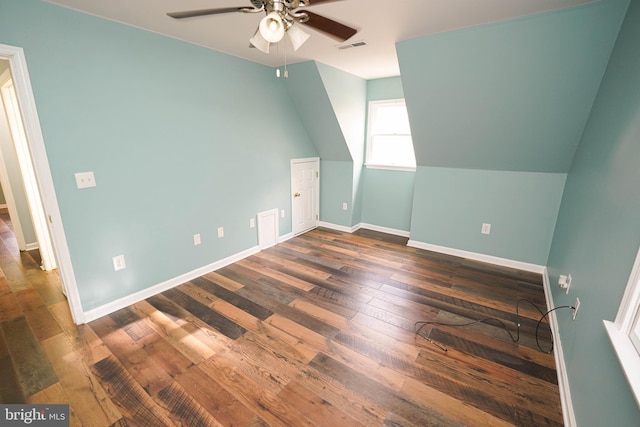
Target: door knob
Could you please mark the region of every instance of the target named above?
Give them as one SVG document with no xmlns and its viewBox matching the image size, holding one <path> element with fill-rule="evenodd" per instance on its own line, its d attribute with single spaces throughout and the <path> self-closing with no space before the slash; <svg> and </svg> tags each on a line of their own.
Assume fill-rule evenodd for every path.
<svg viewBox="0 0 640 427">
<path fill-rule="evenodd" d="M 297 192 L 294 194 L 294 198 L 295 196 L 296 198 L 301 196 L 301 194 Z"/>
</svg>

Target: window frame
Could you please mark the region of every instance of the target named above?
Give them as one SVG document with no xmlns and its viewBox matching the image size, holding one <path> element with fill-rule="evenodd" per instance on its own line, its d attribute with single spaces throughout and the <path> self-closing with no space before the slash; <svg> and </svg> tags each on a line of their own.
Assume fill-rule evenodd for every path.
<svg viewBox="0 0 640 427">
<path fill-rule="evenodd" d="M 392 99 L 373 100 L 369 101 L 367 119 L 367 134 L 365 160 L 365 167 L 373 169 L 398 170 L 401 171 L 415 171 L 417 166 L 417 162 L 415 158 L 415 149 L 414 152 L 414 165 L 397 165 L 374 162 L 371 161 L 372 153 L 372 144 L 374 136 L 408 136 L 411 142 L 411 146 L 413 150 L 413 142 L 411 132 L 407 134 L 400 133 L 388 134 L 374 134 L 372 130 L 374 123 L 374 111 L 381 106 L 402 104 L 406 109 L 406 102 L 404 98 L 398 98 Z"/>
<path fill-rule="evenodd" d="M 637 336 L 633 337 L 635 327 L 640 315 L 640 250 L 639 250 L 618 312 L 614 322 L 604 320 L 604 325 L 627 380 L 638 405 L 640 408 L 640 341 Z"/>
</svg>

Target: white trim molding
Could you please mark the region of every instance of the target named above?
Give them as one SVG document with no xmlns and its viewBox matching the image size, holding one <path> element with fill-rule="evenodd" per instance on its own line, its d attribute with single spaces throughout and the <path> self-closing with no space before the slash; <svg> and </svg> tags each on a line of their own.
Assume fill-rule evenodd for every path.
<svg viewBox="0 0 640 427">
<path fill-rule="evenodd" d="M 407 246 L 441 253 L 474 260 L 491 264 L 527 271 L 542 274 L 547 270 L 545 266 L 508 259 L 494 256 L 447 247 L 412 240 L 408 240 Z"/>
<path fill-rule="evenodd" d="M 603 320 L 605 328 L 626 378 L 637 403 L 640 408 L 640 353 L 632 341 L 631 337 L 634 327 L 634 323 L 640 314 L 640 250 L 639 250 L 631 273 L 616 317 L 614 322 Z"/>
<path fill-rule="evenodd" d="M 561 404 L 565 427 L 576 427 L 577 423 L 571 397 L 567 370 L 560 335 L 556 311 L 553 311 L 548 314 L 548 319 L 553 337 L 553 347 Z M 547 268 L 545 267 L 542 274 L 545 297 L 547 304 L 547 310 L 551 310 L 555 307 Z"/>
<path fill-rule="evenodd" d="M 401 230 L 382 226 L 378 226 L 373 224 L 364 223 L 360 223 L 350 227 L 331 223 L 327 222 L 321 221 L 319 226 L 326 228 L 332 229 L 338 231 L 349 233 L 353 233 L 361 229 L 371 230 L 393 235 L 404 237 L 410 237 L 409 231 Z"/>
<path fill-rule="evenodd" d="M 191 271 L 153 286 L 144 289 L 138 292 L 108 303 L 94 309 L 84 312 L 84 318 L 86 322 L 90 322 L 94 320 L 139 302 L 153 296 L 211 272 L 219 269 L 248 257 L 259 252 L 260 248 L 255 246 L 246 250 L 210 264 Z"/>
<path fill-rule="evenodd" d="M 43 207 L 48 220 L 47 225 L 50 232 L 58 267 L 61 283 L 64 289 L 74 323 L 79 324 L 85 323 L 84 315 L 78 289 L 65 234 L 47 155 L 27 66 L 26 58 L 22 48 L 8 45 L 0 44 L 0 58 L 8 60 L 20 107 L 25 130 L 42 201 Z"/>
<path fill-rule="evenodd" d="M 353 233 L 359 229 L 359 225 L 349 227 L 323 221 L 320 221 L 318 225 L 321 227 L 332 229 L 338 231 L 349 233 Z"/>
</svg>

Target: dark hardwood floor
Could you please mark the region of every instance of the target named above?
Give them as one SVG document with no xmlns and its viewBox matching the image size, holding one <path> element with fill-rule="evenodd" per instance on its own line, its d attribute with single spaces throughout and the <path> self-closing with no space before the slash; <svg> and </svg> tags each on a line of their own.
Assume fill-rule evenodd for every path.
<svg viewBox="0 0 640 427">
<path fill-rule="evenodd" d="M 500 319 L 515 336 L 515 304 L 521 297 L 545 308 L 541 276 L 534 274 L 406 247 L 406 239 L 363 230 L 352 235 L 319 228 L 86 325 L 74 326 L 56 274 L 40 271 L 36 253 L 18 252 L 7 215 L 3 213 L 0 228 L 0 401 L 4 403 L 70 403 L 71 425 L 94 426 L 383 426 L 524 426 L 563 425 L 553 356 L 539 350 L 534 331 L 541 314 L 529 303 L 520 304 L 520 338 L 516 344 L 496 319 L 464 326 L 450 326 L 487 318 Z M 538 344 L 545 350 L 552 348 L 547 328 L 542 326 Z M 421 336 L 416 335 L 416 322 L 435 322 L 419 325 Z"/>
</svg>

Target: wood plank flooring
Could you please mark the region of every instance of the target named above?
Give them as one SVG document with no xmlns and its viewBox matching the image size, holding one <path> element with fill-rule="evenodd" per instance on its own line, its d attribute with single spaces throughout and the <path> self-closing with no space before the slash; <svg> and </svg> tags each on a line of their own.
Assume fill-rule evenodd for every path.
<svg viewBox="0 0 640 427">
<path fill-rule="evenodd" d="M 499 319 L 515 334 L 515 304 L 521 297 L 545 307 L 541 276 L 407 247 L 406 239 L 363 230 L 351 235 L 320 228 L 85 325 L 73 326 L 56 274 L 40 271 L 36 254 L 17 252 L 6 213 L 0 223 L 0 402 L 70 403 L 71 425 L 94 426 L 521 426 L 563 425 L 553 356 L 539 350 L 534 333 L 540 314 L 529 302 L 520 304 L 520 340 L 515 344 L 496 320 L 461 326 L 449 326 L 487 318 Z M 542 327 L 538 345 L 547 351 L 551 346 L 548 328 Z M 419 332 L 430 340 L 416 334 L 416 322 L 436 322 L 423 325 Z"/>
</svg>

